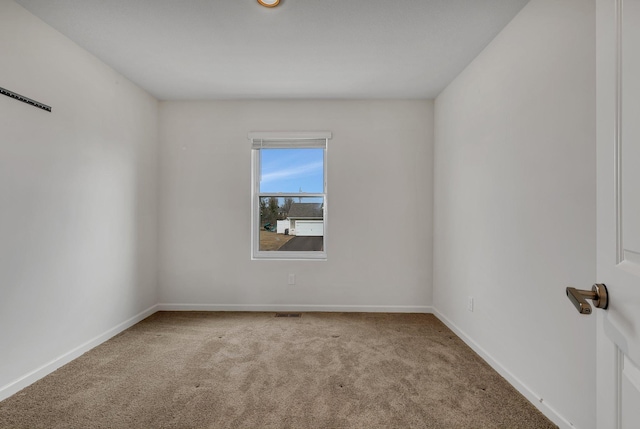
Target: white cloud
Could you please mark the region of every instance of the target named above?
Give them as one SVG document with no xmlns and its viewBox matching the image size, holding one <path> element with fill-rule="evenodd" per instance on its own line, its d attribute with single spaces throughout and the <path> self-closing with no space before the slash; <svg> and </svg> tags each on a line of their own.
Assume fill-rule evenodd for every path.
<svg viewBox="0 0 640 429">
<path fill-rule="evenodd" d="M 321 171 L 323 167 L 323 161 L 315 162 L 284 169 L 274 171 L 262 175 L 261 180 L 262 183 L 270 182 L 278 180 L 284 180 L 299 177 L 303 177 Z"/>
</svg>

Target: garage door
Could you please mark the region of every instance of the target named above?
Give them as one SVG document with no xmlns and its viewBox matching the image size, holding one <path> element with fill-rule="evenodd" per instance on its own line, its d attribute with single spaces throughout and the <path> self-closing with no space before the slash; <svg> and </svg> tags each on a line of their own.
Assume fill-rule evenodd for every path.
<svg viewBox="0 0 640 429">
<path fill-rule="evenodd" d="M 296 236 L 323 236 L 323 221 L 296 221 Z"/>
</svg>

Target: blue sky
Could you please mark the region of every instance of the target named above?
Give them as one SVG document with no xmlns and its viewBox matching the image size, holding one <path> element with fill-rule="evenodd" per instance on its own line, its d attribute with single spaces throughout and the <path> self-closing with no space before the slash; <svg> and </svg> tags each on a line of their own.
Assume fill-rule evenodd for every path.
<svg viewBox="0 0 640 429">
<path fill-rule="evenodd" d="M 265 193 L 273 192 L 292 193 L 297 193 L 301 190 L 307 193 L 323 193 L 324 172 L 323 161 L 324 149 L 301 149 L 261 149 L 261 173 L 260 192 Z"/>
</svg>

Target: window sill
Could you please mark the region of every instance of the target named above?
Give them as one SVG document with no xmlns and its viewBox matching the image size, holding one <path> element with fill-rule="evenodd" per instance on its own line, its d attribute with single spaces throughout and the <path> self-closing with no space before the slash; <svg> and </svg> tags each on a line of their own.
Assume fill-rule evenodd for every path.
<svg viewBox="0 0 640 429">
<path fill-rule="evenodd" d="M 265 260 L 298 261 L 327 261 L 327 254 L 324 252 L 257 252 L 252 255 L 252 260 Z"/>
</svg>

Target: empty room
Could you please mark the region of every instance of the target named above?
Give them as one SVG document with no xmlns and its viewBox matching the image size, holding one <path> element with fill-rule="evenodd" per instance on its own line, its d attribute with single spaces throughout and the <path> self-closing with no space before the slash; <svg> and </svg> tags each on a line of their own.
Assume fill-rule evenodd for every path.
<svg viewBox="0 0 640 429">
<path fill-rule="evenodd" d="M 0 428 L 533 428 L 594 429 L 635 428 L 640 418 L 640 48 L 640 1 L 636 0 L 63 0 L 0 0 Z"/>
</svg>

